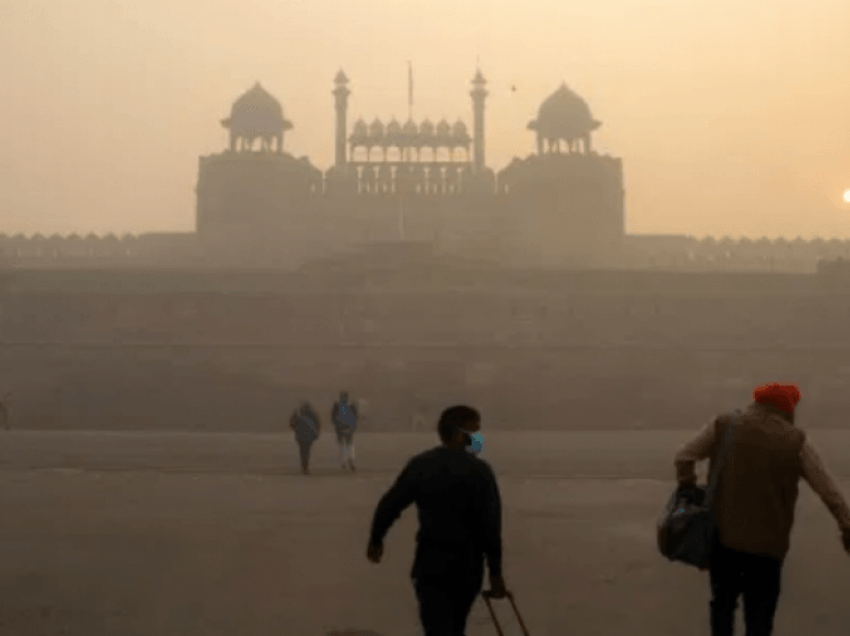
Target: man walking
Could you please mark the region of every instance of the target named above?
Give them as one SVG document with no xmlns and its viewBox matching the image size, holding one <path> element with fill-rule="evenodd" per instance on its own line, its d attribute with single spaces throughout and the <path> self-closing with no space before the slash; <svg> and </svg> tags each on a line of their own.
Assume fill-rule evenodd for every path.
<svg viewBox="0 0 850 636">
<path fill-rule="evenodd" d="M 454 406 L 443 412 L 438 425 L 442 445 L 415 456 L 407 464 L 391 488 L 380 501 L 373 519 L 367 555 L 370 561 L 379 563 L 383 553 L 383 538 L 400 514 L 413 503 L 417 505 L 420 521 L 415 558 L 411 574 L 419 606 L 419 614 L 425 636 L 463 636 L 472 605 L 482 589 L 485 556 L 489 572 L 491 588 L 496 598 L 503 598 L 507 593 L 502 575 L 501 502 L 495 476 L 489 464 L 475 456 L 483 447 L 479 412 L 467 406 Z"/>
<path fill-rule="evenodd" d="M 358 422 L 358 410 L 357 405 L 349 401 L 348 392 L 342 391 L 338 401 L 333 405 L 331 417 L 337 436 L 338 443 L 340 447 L 340 457 L 343 470 L 348 469 L 354 471 L 355 452 L 353 438 Z"/>
<path fill-rule="evenodd" d="M 794 426 L 794 409 L 800 398 L 799 389 L 793 385 L 767 384 L 754 389 L 754 403 L 733 423 L 729 415 L 721 415 L 708 425 L 676 455 L 675 462 L 679 486 L 685 490 L 696 485 L 695 462 L 708 458 L 714 466 L 721 440 L 728 426 L 733 425 L 713 502 L 717 528 L 709 565 L 711 590 L 710 615 L 712 636 L 732 636 L 738 597 L 742 595 L 747 636 L 771 636 L 780 591 L 781 571 L 788 550 L 800 477 L 804 479 L 821 499 L 837 521 L 841 531 L 844 549 L 850 552 L 850 510 L 803 432 Z"/>
<path fill-rule="evenodd" d="M 309 403 L 305 401 L 301 405 L 293 414 L 290 420 L 290 426 L 295 433 L 296 440 L 299 446 L 302 471 L 303 474 L 309 474 L 309 457 L 312 444 L 318 439 L 320 432 L 320 423 L 318 417 Z"/>
</svg>

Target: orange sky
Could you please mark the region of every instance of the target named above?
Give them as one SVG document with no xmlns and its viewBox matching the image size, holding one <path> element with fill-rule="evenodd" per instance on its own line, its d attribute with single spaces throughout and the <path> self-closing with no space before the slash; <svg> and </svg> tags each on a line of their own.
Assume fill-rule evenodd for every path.
<svg viewBox="0 0 850 636">
<path fill-rule="evenodd" d="M 627 230 L 636 233 L 850 238 L 850 207 L 841 197 L 850 186 L 850 3 L 846 0 L 602 0 L 566 1 L 390 0 L 283 2 L 276 0 L 86 0 L 82 2 L 3 0 L 0 6 L 0 119 L 5 123 L 0 145 L 0 233 L 192 231 L 198 156 L 223 150 L 228 136 L 219 123 L 234 99 L 258 80 L 279 99 L 295 128 L 287 135 L 286 150 L 327 169 L 333 157 L 333 77 L 341 65 L 353 83 L 349 124 L 357 117 L 407 118 L 407 59 L 414 68 L 414 119 L 462 118 L 471 126 L 470 83 L 478 55 L 490 89 L 487 116 L 487 164 L 497 170 L 534 149 L 534 135 L 524 128 L 541 101 L 564 81 L 584 98 L 603 125 L 596 135 L 595 148 L 624 158 Z"/>
</svg>

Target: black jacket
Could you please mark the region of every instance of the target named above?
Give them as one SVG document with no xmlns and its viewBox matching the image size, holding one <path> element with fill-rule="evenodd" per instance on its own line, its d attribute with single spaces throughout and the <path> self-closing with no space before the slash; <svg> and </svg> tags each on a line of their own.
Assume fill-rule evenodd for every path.
<svg viewBox="0 0 850 636">
<path fill-rule="evenodd" d="M 480 558 L 485 555 L 491 576 L 501 576 L 501 504 L 499 491 L 495 476 L 489 464 L 464 450 L 439 446 L 418 455 L 410 460 L 393 485 L 380 501 L 374 516 L 370 538 L 371 544 L 381 543 L 388 530 L 404 510 L 413 503 L 417 505 L 420 527 L 416 537 L 417 552 L 413 575 L 418 565 L 427 564 L 427 553 L 465 553 Z"/>
<path fill-rule="evenodd" d="M 349 433 L 353 433 L 356 429 L 359 418 L 358 410 L 355 404 L 349 401 L 347 405 L 354 417 L 354 424 L 350 425 L 340 420 L 339 421 L 340 403 L 335 401 L 331 414 L 331 420 L 338 435 Z"/>
<path fill-rule="evenodd" d="M 301 442 L 310 442 L 314 441 L 319 437 L 321 430 L 321 424 L 317 415 L 312 408 L 308 408 L 303 415 L 300 409 L 295 411 L 290 419 L 290 426 L 295 432 L 297 439 Z"/>
</svg>

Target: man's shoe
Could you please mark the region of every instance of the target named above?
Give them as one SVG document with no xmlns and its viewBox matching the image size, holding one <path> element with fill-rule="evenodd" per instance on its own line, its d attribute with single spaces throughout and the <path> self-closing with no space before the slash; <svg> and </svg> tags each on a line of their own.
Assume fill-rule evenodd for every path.
<svg viewBox="0 0 850 636">
<path fill-rule="evenodd" d="M 352 472 L 356 471 L 355 470 L 354 462 L 351 460 L 349 460 L 349 467 Z"/>
</svg>

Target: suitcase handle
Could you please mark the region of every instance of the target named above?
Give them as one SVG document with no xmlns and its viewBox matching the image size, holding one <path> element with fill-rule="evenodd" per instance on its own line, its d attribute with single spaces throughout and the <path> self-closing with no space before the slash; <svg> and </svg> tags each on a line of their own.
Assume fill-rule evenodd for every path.
<svg viewBox="0 0 850 636">
<path fill-rule="evenodd" d="M 499 636 L 504 636 L 499 622 L 494 611 L 490 599 L 495 598 L 492 591 L 486 590 L 482 592 L 482 596 L 484 599 L 495 625 L 498 635 Z M 518 610 L 512 593 L 507 592 L 505 596 L 510 602 L 523 632 L 524 636 L 529 636 L 528 631 Z"/>
<path fill-rule="evenodd" d="M 486 599 L 490 599 L 495 598 L 494 593 L 490 590 L 486 590 L 482 591 L 482 596 Z M 512 598 L 512 594 L 509 590 L 505 592 L 505 597 Z"/>
</svg>

